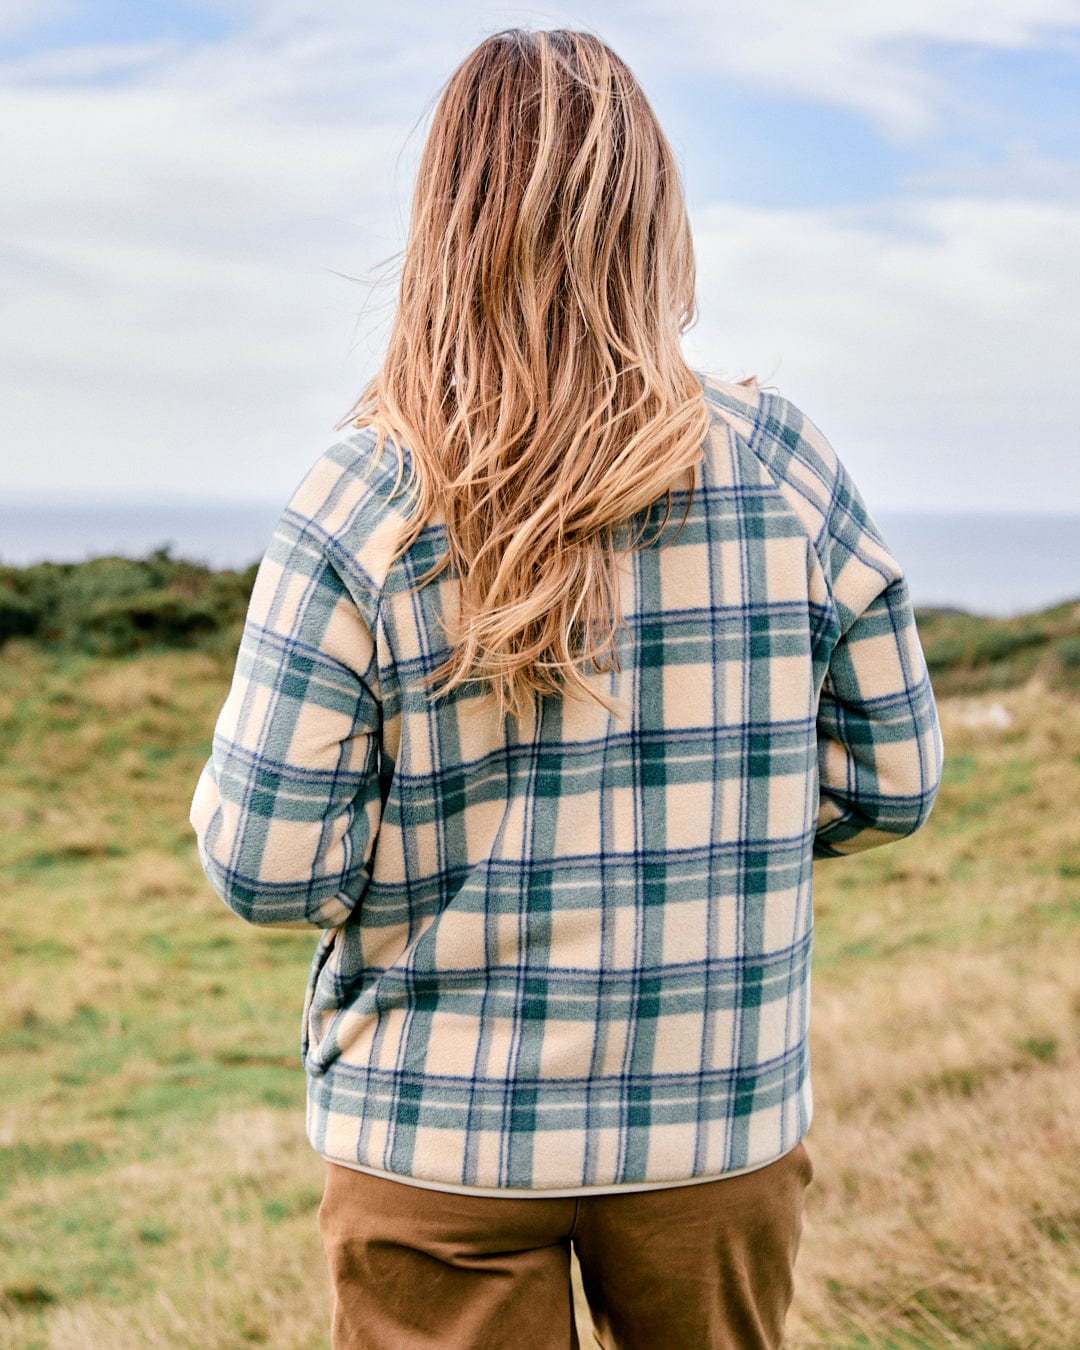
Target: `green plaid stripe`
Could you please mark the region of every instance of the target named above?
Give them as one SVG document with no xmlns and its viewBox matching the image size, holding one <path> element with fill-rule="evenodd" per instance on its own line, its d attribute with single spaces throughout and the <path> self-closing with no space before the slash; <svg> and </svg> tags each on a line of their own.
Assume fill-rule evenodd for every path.
<svg viewBox="0 0 1080 1350">
<path fill-rule="evenodd" d="M 328 1157 L 437 1182 L 528 1191 L 692 1179 L 777 1158 L 805 1134 L 811 1111 L 807 1042 L 812 862 L 908 835 L 926 819 L 940 778 L 941 738 L 906 584 L 848 475 L 816 428 L 779 396 L 706 382 L 713 422 L 684 527 L 680 499 L 660 540 L 626 559 L 619 674 L 589 677 L 627 709 L 620 719 L 595 706 L 550 699 L 524 724 L 496 717 L 475 686 L 433 702 L 424 681 L 444 660 L 455 577 L 415 584 L 444 550 L 442 527 L 433 521 L 403 558 L 392 560 L 405 517 L 392 450 L 376 459 L 370 433 L 354 434 L 322 456 L 286 511 L 259 574 L 232 687 L 191 812 L 212 884 L 246 920 L 324 927 L 306 993 L 303 1048 L 309 1079 L 309 1138 Z"/>
</svg>

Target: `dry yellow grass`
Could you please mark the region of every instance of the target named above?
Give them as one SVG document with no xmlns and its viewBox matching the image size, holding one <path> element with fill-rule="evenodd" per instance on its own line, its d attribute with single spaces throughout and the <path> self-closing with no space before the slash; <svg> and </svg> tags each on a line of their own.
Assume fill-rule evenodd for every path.
<svg viewBox="0 0 1080 1350">
<path fill-rule="evenodd" d="M 856 884 L 827 864 L 817 878 L 826 959 L 815 979 L 812 1035 L 816 1112 L 808 1144 L 816 1164 L 789 1333 L 791 1347 L 922 1345 L 1071 1349 L 1080 1343 L 1080 946 L 1080 704 L 1029 687 L 985 700 L 945 701 L 941 712 L 952 770 L 926 835 L 864 859 Z"/>
<path fill-rule="evenodd" d="M 145 1287 L 134 1297 L 115 1302 L 96 1295 L 47 1308 L 39 1320 L 40 1340 L 29 1337 L 26 1315 L 0 1313 L 0 1344 L 11 1350 L 37 1343 L 54 1350 L 169 1350 L 184 1347 L 230 1350 L 244 1344 L 272 1345 L 287 1350 L 313 1350 L 327 1344 L 328 1304 L 313 1231 L 323 1168 L 304 1138 L 301 1119 L 293 1113 L 256 1109 L 220 1114 L 201 1135 L 193 1132 L 167 1162 L 120 1162 L 86 1191 L 85 1204 L 107 1210 L 138 1252 Z M 8 1202 L 15 1206 L 45 1203 L 61 1208 L 71 1203 L 62 1179 L 16 1187 Z"/>
<path fill-rule="evenodd" d="M 309 1350 L 327 1346 L 328 1301 L 314 1220 L 323 1170 L 303 1138 L 301 1074 L 295 1060 L 298 1001 L 311 940 L 245 929 L 206 891 L 191 850 L 185 808 L 229 670 L 222 660 L 173 653 L 120 662 L 49 658 L 15 647 L 0 674 L 4 766 L 0 781 L 0 939 L 6 983 L 0 1026 L 0 1181 L 0 1346 L 12 1350 L 146 1350 L 255 1344 Z M 1080 755 L 1080 701 L 1035 686 L 942 704 L 949 772 L 930 826 L 913 840 L 818 868 L 812 1036 L 816 1113 L 808 1144 L 815 1166 L 788 1338 L 792 1350 L 963 1346 L 987 1350 L 1074 1350 L 1080 1342 Z"/>
</svg>

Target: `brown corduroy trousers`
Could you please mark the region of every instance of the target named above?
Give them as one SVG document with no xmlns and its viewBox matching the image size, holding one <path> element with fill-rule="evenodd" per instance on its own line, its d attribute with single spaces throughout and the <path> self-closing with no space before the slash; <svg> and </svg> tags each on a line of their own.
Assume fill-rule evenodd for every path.
<svg viewBox="0 0 1080 1350">
<path fill-rule="evenodd" d="M 580 1345 L 572 1314 L 570 1244 L 577 1254 L 597 1340 L 607 1350 L 755 1350 L 780 1346 L 793 1290 L 793 1269 L 801 1231 L 804 1194 L 814 1170 L 802 1143 L 778 1161 L 747 1174 L 688 1186 L 623 1194 L 560 1198 L 475 1197 L 431 1190 L 330 1164 L 319 1220 L 333 1291 L 333 1350 L 573 1350 Z"/>
</svg>

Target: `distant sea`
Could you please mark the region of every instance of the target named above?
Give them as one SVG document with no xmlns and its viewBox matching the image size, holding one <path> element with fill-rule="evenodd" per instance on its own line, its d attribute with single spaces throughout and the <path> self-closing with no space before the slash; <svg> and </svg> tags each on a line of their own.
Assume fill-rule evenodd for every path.
<svg viewBox="0 0 1080 1350">
<path fill-rule="evenodd" d="M 1080 515 L 879 513 L 874 516 L 887 542 L 904 567 L 916 605 L 953 607 L 981 614 L 1003 616 L 1040 609 L 1060 601 L 1080 597 Z M 218 567 L 243 567 L 261 557 L 280 511 L 280 504 L 168 503 L 137 501 L 99 503 L 25 498 L 0 501 L 0 563 L 23 565 L 39 561 L 76 561 L 107 554 L 138 557 L 166 546 L 176 555 Z"/>
</svg>

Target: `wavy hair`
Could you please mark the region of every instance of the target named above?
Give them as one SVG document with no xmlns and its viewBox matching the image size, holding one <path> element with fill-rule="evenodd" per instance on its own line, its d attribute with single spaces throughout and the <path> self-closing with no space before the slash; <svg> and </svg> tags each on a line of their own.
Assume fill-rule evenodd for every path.
<svg viewBox="0 0 1080 1350">
<path fill-rule="evenodd" d="M 579 693 L 612 707 L 585 676 L 619 669 L 616 638 L 625 625 L 619 597 L 619 555 L 660 537 L 632 520 L 663 497 L 665 526 L 680 484 L 691 494 L 709 420 L 702 389 L 681 355 L 680 336 L 693 318 L 695 274 L 691 240 L 677 164 L 644 93 L 625 64 L 597 37 L 581 32 L 508 30 L 483 41 L 451 76 L 438 102 L 421 159 L 396 313 L 383 364 L 348 416 L 357 426 L 372 426 L 412 458 L 407 487 L 416 507 L 399 548 L 405 551 L 429 521 L 444 520 L 448 552 L 423 581 L 450 567 L 461 585 L 451 656 L 433 676 L 444 692 L 476 679 L 488 685 L 501 712 L 523 715 L 538 695 Z"/>
</svg>

